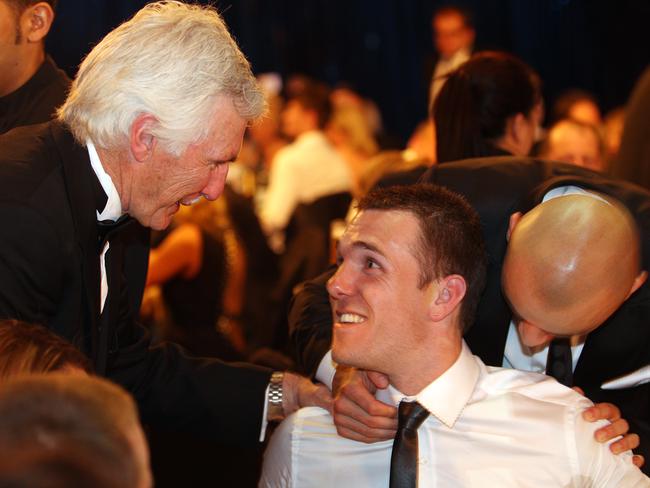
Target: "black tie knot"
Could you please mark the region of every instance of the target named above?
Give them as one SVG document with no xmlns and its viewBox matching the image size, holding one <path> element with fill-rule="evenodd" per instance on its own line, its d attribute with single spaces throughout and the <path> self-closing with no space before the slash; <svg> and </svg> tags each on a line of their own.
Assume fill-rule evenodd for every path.
<svg viewBox="0 0 650 488">
<path fill-rule="evenodd" d="M 555 378 L 561 383 L 570 387 L 572 386 L 572 355 L 570 342 L 569 338 L 555 338 L 549 346 L 546 369 L 546 374 Z"/>
<path fill-rule="evenodd" d="M 413 402 L 401 401 L 398 410 L 398 429 L 401 430 L 413 431 L 413 432 L 417 431 L 426 418 L 428 417 L 429 413 L 422 405 L 415 401 Z"/>
<path fill-rule="evenodd" d="M 132 221 L 127 214 L 123 214 L 117 221 L 107 220 L 102 220 L 97 222 L 97 228 L 99 244 L 99 248 L 101 249 L 108 238 L 118 230 Z"/>
</svg>

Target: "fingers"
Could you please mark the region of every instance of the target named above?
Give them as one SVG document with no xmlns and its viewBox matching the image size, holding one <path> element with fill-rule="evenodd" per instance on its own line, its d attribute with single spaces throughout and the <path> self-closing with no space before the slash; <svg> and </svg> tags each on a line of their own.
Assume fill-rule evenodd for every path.
<svg viewBox="0 0 650 488">
<path fill-rule="evenodd" d="M 572 389 L 578 393 L 583 396 L 585 396 L 584 390 L 578 386 L 573 386 Z"/>
<path fill-rule="evenodd" d="M 340 387 L 335 398 L 335 410 L 349 415 L 353 415 L 358 418 L 375 417 L 385 417 L 395 419 L 397 414 L 396 408 L 376 400 L 372 392 L 368 390 L 367 384 L 360 378 L 356 377 L 351 381 Z"/>
<path fill-rule="evenodd" d="M 641 455 L 634 455 L 632 459 L 634 465 L 638 467 L 638 468 L 642 468 L 645 462 L 644 457 Z"/>
<path fill-rule="evenodd" d="M 367 443 L 373 443 L 388 440 L 392 440 L 395 436 L 395 431 L 387 430 L 369 429 L 361 425 L 353 425 L 353 428 L 349 428 L 343 425 L 337 425 L 337 433 L 343 437 L 357 441 Z"/>
<path fill-rule="evenodd" d="M 640 442 L 639 436 L 636 434 L 628 434 L 621 439 L 613 443 L 609 446 L 612 453 L 617 454 L 634 449 L 638 447 Z"/>
<path fill-rule="evenodd" d="M 617 437 L 625 435 L 629 431 L 629 426 L 628 422 L 624 419 L 619 419 L 606 426 L 599 429 L 595 432 L 595 437 L 597 441 L 602 442 L 606 442 L 611 440 Z"/>
<path fill-rule="evenodd" d="M 351 381 L 340 387 L 334 401 L 333 414 L 334 422 L 340 435 L 359 441 L 369 443 L 393 438 L 397 427 L 397 410 L 393 407 L 376 400 L 361 377 L 357 376 Z"/>
<path fill-rule="evenodd" d="M 397 426 L 397 421 L 394 415 L 390 416 L 373 415 L 348 398 L 343 396 L 335 399 L 333 416 L 335 424 L 340 435 L 356 440 L 368 443 L 391 439 L 394 437 Z M 395 409 L 384 404 L 374 399 L 376 405 L 372 404 L 370 409 L 374 412 L 383 412 L 387 410 L 392 414 Z"/>
<path fill-rule="evenodd" d="M 610 403 L 599 403 L 585 410 L 582 415 L 583 415 L 584 420 L 591 422 L 604 419 L 613 422 L 621 418 L 620 410 L 617 406 Z"/>
<path fill-rule="evenodd" d="M 389 383 L 388 377 L 384 374 L 372 371 L 368 371 L 367 374 L 368 379 L 374 384 L 376 388 L 380 389 L 384 389 L 388 387 Z"/>
</svg>

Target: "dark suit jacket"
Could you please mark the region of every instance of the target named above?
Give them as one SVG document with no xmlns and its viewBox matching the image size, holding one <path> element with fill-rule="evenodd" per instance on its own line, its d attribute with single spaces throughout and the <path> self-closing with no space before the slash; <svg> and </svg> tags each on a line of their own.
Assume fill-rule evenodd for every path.
<svg viewBox="0 0 650 488">
<path fill-rule="evenodd" d="M 148 231 L 132 219 L 109 237 L 112 252 L 108 269 L 109 298 L 100 319 L 100 287 L 99 250 L 94 191 L 97 181 L 90 165 L 87 150 L 74 142 L 71 134 L 58 122 L 40 125 L 18 128 L 0 137 L 0 219 L 2 226 L 0 237 L 0 317 L 42 323 L 58 334 L 72 341 L 91 357 L 98 372 L 121 384 L 134 394 L 146 422 L 200 432 L 228 442 L 254 443 L 259 436 L 269 371 L 251 367 L 230 365 L 214 360 L 192 359 L 174 345 L 152 347 L 148 331 L 135 322 L 146 275 L 148 252 Z"/>
<path fill-rule="evenodd" d="M 478 308 L 476 322 L 464 337 L 472 351 L 489 365 L 501 366 L 511 315 L 501 291 L 501 268 L 507 244 L 506 235 L 510 214 L 519 211 L 525 212 L 540 202 L 544 194 L 554 187 L 572 184 L 611 195 L 626 205 L 635 217 L 641 232 L 644 268 L 650 271 L 650 193 L 635 185 L 606 179 L 593 172 L 565 164 L 508 157 L 466 160 L 434 166 L 421 180 L 445 186 L 465 196 L 480 214 L 489 258 L 486 288 Z M 642 452 L 647 458 L 650 445 L 650 384 L 621 390 L 604 390 L 599 387 L 607 381 L 634 371 L 650 363 L 650 284 L 646 283 L 617 310 L 601 327 L 589 334 L 574 373 L 574 384 L 583 388 L 589 398 L 596 402 L 608 401 L 618 405 L 636 433 L 642 437 Z M 300 364 L 312 374 L 329 345 L 331 321 L 323 292 L 324 277 L 319 281 L 307 283 L 300 294 L 295 297 L 290 316 L 291 338 Z"/>
</svg>

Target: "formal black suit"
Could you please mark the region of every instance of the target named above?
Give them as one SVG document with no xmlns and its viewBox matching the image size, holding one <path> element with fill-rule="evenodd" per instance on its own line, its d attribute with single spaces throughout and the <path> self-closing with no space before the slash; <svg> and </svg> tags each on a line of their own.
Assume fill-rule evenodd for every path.
<svg viewBox="0 0 650 488">
<path fill-rule="evenodd" d="M 98 372 L 121 384 L 135 395 L 145 422 L 183 430 L 194 430 L 227 442 L 255 443 L 259 436 L 269 371 L 252 367 L 228 365 L 218 361 L 188 358 L 177 346 L 167 345 L 152 348 L 148 332 L 135 322 L 146 275 L 148 255 L 148 231 L 133 220 L 129 220 L 109 236 L 110 248 L 107 261 L 108 299 L 100 317 L 100 245 L 96 221 L 97 178 L 92 170 L 86 148 L 76 144 L 68 130 L 56 121 L 35 126 L 17 128 L 0 137 L 0 219 L 2 226 L 0 237 L 0 317 L 42 323 L 58 334 L 72 341 L 91 357 Z"/>
<path fill-rule="evenodd" d="M 545 193 L 557 186 L 574 185 L 611 195 L 626 205 L 635 217 L 642 233 L 643 268 L 650 271 L 650 193 L 635 185 L 606 179 L 588 170 L 564 164 L 508 157 L 466 160 L 432 167 L 421 180 L 445 186 L 465 196 L 480 214 L 489 258 L 486 289 L 478 308 L 476 322 L 464 337 L 473 352 L 489 365 L 502 366 L 511 313 L 501 291 L 501 268 L 507 245 L 506 236 L 510 214 L 519 211 L 525 212 L 540 202 Z M 620 407 L 632 430 L 642 436 L 641 452 L 648 458 L 650 443 L 650 384 L 619 390 L 602 390 L 601 384 L 650 364 L 650 284 L 646 283 L 621 306 L 600 328 L 589 334 L 574 372 L 574 384 L 583 388 L 589 398 L 596 402 L 609 401 Z M 329 347 L 331 323 L 324 287 L 326 276 L 309 282 L 295 298 L 290 315 L 291 337 L 298 361 L 307 371 L 313 373 L 324 353 Z"/>
<path fill-rule="evenodd" d="M 0 134 L 7 132 L 15 127 L 41 123 L 51 120 L 59 106 L 65 101 L 71 82 L 64 71 L 60 70 L 50 57 L 46 56 L 45 60 L 31 78 L 24 84 L 13 92 L 0 98 Z"/>
</svg>

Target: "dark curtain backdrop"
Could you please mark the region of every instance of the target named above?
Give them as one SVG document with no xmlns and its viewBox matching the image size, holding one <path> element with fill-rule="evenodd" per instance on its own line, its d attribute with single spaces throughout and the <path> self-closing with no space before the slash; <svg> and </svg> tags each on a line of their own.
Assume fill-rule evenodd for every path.
<svg viewBox="0 0 650 488">
<path fill-rule="evenodd" d="M 212 2 L 221 12 L 256 73 L 275 71 L 285 76 L 294 73 L 304 73 L 332 84 L 346 83 L 378 103 L 387 130 L 404 141 L 417 123 L 426 117 L 426 65 L 433 52 L 430 21 L 432 13 L 443 2 L 431 0 L 218 0 Z M 533 66 L 543 78 L 545 99 L 549 104 L 563 91 L 569 88 L 582 88 L 595 94 L 604 112 L 624 104 L 636 79 L 650 60 L 650 2 L 646 0 L 469 0 L 458 3 L 473 11 L 477 33 L 476 49 L 503 49 L 514 53 Z M 83 56 L 102 36 L 148 2 L 141 0 L 60 0 L 59 12 L 48 41 L 48 49 L 56 61 L 72 75 Z"/>
</svg>

